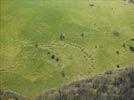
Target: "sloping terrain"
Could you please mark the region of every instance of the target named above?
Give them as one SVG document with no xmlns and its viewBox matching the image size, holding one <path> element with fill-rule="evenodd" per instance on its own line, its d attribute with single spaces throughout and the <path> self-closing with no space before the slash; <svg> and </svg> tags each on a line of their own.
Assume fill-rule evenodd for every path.
<svg viewBox="0 0 134 100">
<path fill-rule="evenodd" d="M 15 93 L 3 90 L 1 90 L 0 94 L 1 100 L 10 100 L 8 99 L 15 100 L 134 100 L 134 67 L 128 67 L 130 68 L 122 69 L 121 69 L 117 71 L 109 71 L 105 72 L 105 74 L 94 77 L 91 79 L 87 79 L 79 81 L 74 82 L 61 88 L 57 89 L 49 90 L 48 92 L 44 92 L 39 95 L 38 96 L 31 99 L 17 95 Z"/>
<path fill-rule="evenodd" d="M 0 100 L 28 100 L 29 98 L 18 94 L 12 91 L 6 89 L 2 89 L 1 87 L 0 92 Z"/>
<path fill-rule="evenodd" d="M 94 77 L 91 79 L 84 80 L 78 81 L 75 82 L 62 88 L 55 90 L 51 90 L 43 94 L 43 93 L 36 99 L 39 100 L 134 100 L 134 67 L 130 67 L 130 68 L 123 69 L 116 71 L 109 71 L 102 75 L 95 77 Z"/>
<path fill-rule="evenodd" d="M 99 74 L 108 70 L 114 70 L 120 68 L 124 66 L 134 65 L 134 7 L 133 0 L 0 0 L 0 87 L 9 89 L 14 91 L 20 94 L 28 96 L 32 96 L 44 90 L 50 90 L 48 89 L 59 87 L 66 84 L 74 81 L 88 78 Z"/>
</svg>

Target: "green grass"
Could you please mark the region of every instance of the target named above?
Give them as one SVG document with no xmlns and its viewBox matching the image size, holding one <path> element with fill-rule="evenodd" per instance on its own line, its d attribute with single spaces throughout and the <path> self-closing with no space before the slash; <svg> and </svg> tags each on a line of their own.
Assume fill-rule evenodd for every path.
<svg viewBox="0 0 134 100">
<path fill-rule="evenodd" d="M 130 65 L 134 64 L 134 53 L 130 51 L 127 45 L 134 45 L 134 42 L 130 41 L 131 38 L 134 38 L 134 5 L 129 3 L 122 0 L 88 0 L 68 0 L 0 0 L 0 65 L 0 86 L 8 88 L 25 95 L 31 96 L 43 90 L 47 90 L 53 88 L 66 84 L 75 80 L 86 78 L 103 72 L 112 69 L 116 69 L 118 63 L 121 67 L 125 66 L 126 67 Z M 59 36 L 60 31 L 65 33 L 65 40 L 60 42 Z M 115 29 L 120 33 L 118 37 L 113 35 L 112 33 Z M 59 59 L 58 63 L 55 59 L 51 59 L 51 54 L 54 54 L 56 58 L 60 58 Z M 65 77 L 62 77 L 61 70 L 65 70 Z M 88 3 L 93 3 L 96 5 L 94 7 L 90 7 Z M 118 56 L 115 52 L 119 49 L 120 53 Z M 127 44 L 126 45 L 126 49 L 122 47 L 123 43 Z M 38 43 L 38 48 L 34 47 L 35 43 Z M 84 33 L 84 37 L 80 37 L 82 33 Z M 50 54 L 47 53 L 50 51 Z"/>
</svg>

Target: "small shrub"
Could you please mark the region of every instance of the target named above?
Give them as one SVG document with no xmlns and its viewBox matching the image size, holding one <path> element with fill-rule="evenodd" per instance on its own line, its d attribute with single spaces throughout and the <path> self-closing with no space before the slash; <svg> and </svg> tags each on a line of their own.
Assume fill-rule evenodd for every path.
<svg viewBox="0 0 134 100">
<path fill-rule="evenodd" d="M 37 41 L 34 45 L 35 48 L 38 48 L 38 44 Z"/>
<path fill-rule="evenodd" d="M 49 50 L 48 53 L 49 54 L 50 54 Z"/>
<path fill-rule="evenodd" d="M 54 59 L 55 59 L 55 55 L 52 55 L 51 58 Z"/>
<path fill-rule="evenodd" d="M 134 46 L 129 46 L 130 51 L 134 52 Z"/>
<path fill-rule="evenodd" d="M 65 73 L 63 69 L 61 71 L 61 76 L 64 77 L 65 77 Z"/>
<path fill-rule="evenodd" d="M 134 41 L 134 38 L 131 38 L 131 41 Z"/>
<path fill-rule="evenodd" d="M 118 37 L 120 34 L 117 30 L 115 30 L 112 32 L 114 36 Z"/>
<path fill-rule="evenodd" d="M 125 48 L 126 48 L 126 44 L 124 42 L 122 46 Z"/>
<path fill-rule="evenodd" d="M 82 32 L 81 36 L 84 37 L 84 34 Z"/>
<path fill-rule="evenodd" d="M 57 63 L 59 60 L 59 58 L 56 58 Z"/>
<path fill-rule="evenodd" d="M 117 68 L 120 68 L 120 65 L 118 63 Z"/>
<path fill-rule="evenodd" d="M 130 88 L 134 88 L 134 84 L 132 84 L 131 83 Z"/>
<path fill-rule="evenodd" d="M 119 55 L 120 52 L 119 51 L 115 51 L 117 52 L 115 53 Z"/>
<path fill-rule="evenodd" d="M 88 5 L 92 7 L 94 6 L 96 6 L 92 3 Z"/>
</svg>

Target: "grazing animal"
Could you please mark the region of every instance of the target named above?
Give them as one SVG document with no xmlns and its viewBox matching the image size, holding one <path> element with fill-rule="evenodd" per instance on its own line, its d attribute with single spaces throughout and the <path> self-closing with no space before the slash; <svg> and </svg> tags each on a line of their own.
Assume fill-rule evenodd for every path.
<svg viewBox="0 0 134 100">
<path fill-rule="evenodd" d="M 60 35 L 60 40 L 64 40 L 65 39 L 65 35 L 64 32 L 61 32 Z"/>
</svg>

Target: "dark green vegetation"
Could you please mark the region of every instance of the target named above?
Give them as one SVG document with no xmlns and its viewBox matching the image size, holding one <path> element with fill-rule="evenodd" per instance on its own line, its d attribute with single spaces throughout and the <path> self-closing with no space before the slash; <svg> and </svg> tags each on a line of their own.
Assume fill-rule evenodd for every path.
<svg viewBox="0 0 134 100">
<path fill-rule="evenodd" d="M 134 46 L 129 46 L 129 48 L 133 53 L 134 51 Z"/>
<path fill-rule="evenodd" d="M 10 100 L 8 99 L 15 100 L 134 100 L 134 67 L 128 67 L 130 68 L 122 69 L 121 69 L 117 71 L 109 71 L 105 72 L 105 74 L 94 77 L 92 79 L 88 79 L 74 82 L 61 88 L 53 90 L 49 90 L 48 92 L 42 93 L 39 95 L 35 97 L 31 98 L 24 97 L 17 94 L 13 92 L 2 89 L 0 91 L 0 100 Z"/>
<path fill-rule="evenodd" d="M 133 50 L 134 44 L 133 37 L 134 39 L 134 7 L 133 0 L 0 0 L 0 87 L 10 89 L 18 93 L 28 96 L 32 96 L 43 90 L 47 90 L 53 88 L 55 88 L 73 81 L 88 78 L 106 71 L 120 68 L 134 64 L 134 54 Z"/>
</svg>

